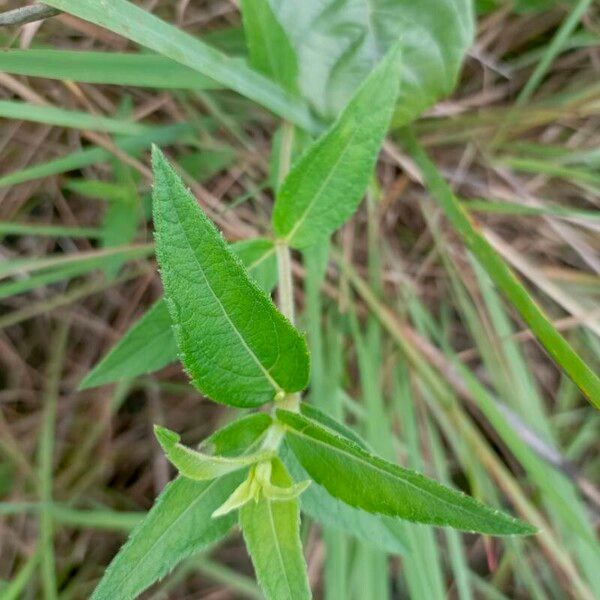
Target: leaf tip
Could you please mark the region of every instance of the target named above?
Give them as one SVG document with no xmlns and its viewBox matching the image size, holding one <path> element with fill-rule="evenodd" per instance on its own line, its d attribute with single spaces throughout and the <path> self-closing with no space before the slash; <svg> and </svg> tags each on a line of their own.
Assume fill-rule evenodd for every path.
<svg viewBox="0 0 600 600">
<path fill-rule="evenodd" d="M 95 383 L 94 385 L 93 371 L 89 373 L 79 382 L 78 388 L 77 386 L 77 391 L 84 391 L 91 388 L 96 387 Z"/>
<path fill-rule="evenodd" d="M 154 424 L 154 434 L 162 448 L 166 451 L 171 448 L 180 441 L 180 436 L 176 433 L 164 427 Z"/>
</svg>

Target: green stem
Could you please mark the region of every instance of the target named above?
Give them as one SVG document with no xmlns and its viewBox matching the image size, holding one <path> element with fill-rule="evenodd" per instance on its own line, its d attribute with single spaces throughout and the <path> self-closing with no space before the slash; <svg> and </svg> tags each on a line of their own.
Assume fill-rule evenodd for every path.
<svg viewBox="0 0 600 600">
<path fill-rule="evenodd" d="M 280 310 L 293 325 L 295 319 L 295 312 L 293 286 L 293 282 L 291 268 L 291 257 L 289 247 L 284 243 L 277 243 L 276 250 L 279 277 L 278 282 L 278 290 L 279 306 Z"/>
<path fill-rule="evenodd" d="M 278 241 L 276 245 L 276 252 L 278 268 L 278 298 L 280 311 L 293 325 L 295 321 L 295 308 L 290 249 L 284 241 Z M 290 169 L 294 135 L 294 125 L 284 121 L 282 128 L 282 137 L 279 157 L 278 180 L 278 187 L 282 184 Z M 287 394 L 278 402 L 278 406 L 294 412 L 299 412 L 300 397 L 298 393 Z"/>
</svg>

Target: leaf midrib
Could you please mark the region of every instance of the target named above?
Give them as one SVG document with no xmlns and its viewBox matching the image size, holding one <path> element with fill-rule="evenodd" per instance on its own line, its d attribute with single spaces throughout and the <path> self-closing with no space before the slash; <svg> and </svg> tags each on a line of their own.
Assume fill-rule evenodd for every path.
<svg viewBox="0 0 600 600">
<path fill-rule="evenodd" d="M 191 510 L 197 506 L 197 505 L 218 481 L 220 480 L 216 479 L 208 484 L 205 488 L 196 498 L 193 502 L 189 504 L 184 511 L 179 514 L 175 520 L 171 522 L 169 526 L 165 529 L 155 541 L 142 556 L 138 561 L 137 566 L 138 568 L 142 561 L 145 561 L 150 553 L 161 541 L 166 534 Z M 124 577 L 120 578 L 114 587 L 120 586 L 130 581 L 131 577 L 136 573 L 136 569 L 130 569 L 125 575 Z"/>
<path fill-rule="evenodd" d="M 324 442 L 302 432 L 294 428 L 291 433 L 309 440 L 327 449 L 336 451 L 338 453 L 351 458 L 389 477 L 395 477 L 406 485 L 435 500 L 460 511 L 469 516 L 473 516 L 469 509 L 463 506 L 454 504 L 443 498 L 438 497 L 430 491 L 420 487 L 411 482 L 393 474 L 377 465 L 367 461 L 364 457 L 356 455 L 341 449 L 337 446 L 330 445 Z M 483 510 L 492 510 L 488 509 L 482 505 Z M 504 516 L 503 519 L 507 519 L 510 517 Z M 449 490 L 458 494 L 455 490 Z M 313 425 L 307 425 L 304 427 L 309 427 Z M 378 513 L 382 515 L 387 513 Z M 474 518 L 483 518 L 475 516 Z"/>
<path fill-rule="evenodd" d="M 267 370 L 251 348 L 249 347 L 244 338 L 230 318 L 225 308 L 221 302 L 218 296 L 215 292 L 201 264 L 197 257 L 188 237 L 187 230 L 181 218 L 178 203 L 174 202 L 174 204 L 178 222 L 194 261 L 203 277 L 207 286 L 222 312 L 228 324 L 237 336 L 249 355 L 257 365 L 269 383 L 274 389 L 276 393 L 280 391 L 280 387 Z M 274 365 L 278 361 L 274 361 Z"/>
<path fill-rule="evenodd" d="M 290 599 L 293 598 L 291 583 L 290 583 L 282 552 L 279 543 L 279 539 L 275 525 L 272 507 L 272 502 L 266 499 L 264 501 L 266 502 L 269 519 L 269 523 L 273 536 L 277 553 L 284 577 L 285 582 L 288 589 Z"/>
<path fill-rule="evenodd" d="M 285 240 L 289 245 L 292 241 L 297 231 L 305 222 L 308 214 L 323 192 L 324 189 L 336 172 L 338 166 L 342 160 L 347 154 L 351 144 L 361 127 L 356 127 L 352 132 L 350 136 L 347 140 L 344 148 L 342 152 L 340 152 L 338 157 L 328 175 L 323 181 L 313 196 L 312 200 L 308 204 L 290 231 L 285 237 Z M 301 163 L 298 165 L 299 169 L 302 165 Z M 329 141 L 327 138 L 324 142 Z M 332 133 L 335 133 L 335 129 Z"/>
</svg>

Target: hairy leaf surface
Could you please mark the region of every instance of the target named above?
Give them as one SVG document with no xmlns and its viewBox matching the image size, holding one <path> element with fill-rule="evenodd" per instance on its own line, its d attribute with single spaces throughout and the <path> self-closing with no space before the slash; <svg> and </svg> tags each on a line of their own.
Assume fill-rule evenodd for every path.
<svg viewBox="0 0 600 600">
<path fill-rule="evenodd" d="M 332 527 L 356 538 L 374 548 L 394 554 L 404 554 L 406 550 L 406 544 L 398 528 L 398 521 L 384 515 L 371 514 L 347 504 L 329 494 L 326 489 L 314 482 L 300 496 L 301 511 L 317 522 L 327 527 Z M 284 444 L 282 454 L 283 461 L 294 479 L 298 481 L 307 479 L 308 475 L 286 444 Z"/>
<path fill-rule="evenodd" d="M 257 578 L 268 600 L 306 600 L 311 598 L 302 546 L 299 534 L 300 516 L 298 499 L 274 501 L 262 497 L 256 502 L 252 500 L 240 508 L 240 521 L 245 541 L 253 563 Z M 273 460 L 272 483 L 282 487 L 289 487 L 293 483 L 280 460 Z"/>
<path fill-rule="evenodd" d="M 159 151 L 153 152 L 154 184 L 154 218 L 156 230 L 156 250 L 170 313 L 182 360 L 196 387 L 206 395 L 219 402 L 239 406 L 256 406 L 272 400 L 280 390 L 291 392 L 303 389 L 308 381 L 309 359 L 305 340 L 275 307 L 269 297 L 252 282 L 240 261 L 229 249 L 219 232 L 204 214 L 193 197 Z"/>
<path fill-rule="evenodd" d="M 319 424 L 348 439 L 357 444 L 366 450 L 369 450 L 368 446 L 365 440 L 352 429 L 344 424 L 335 419 L 328 414 L 313 405 L 303 402 L 300 404 L 300 410 L 301 414 L 308 418 L 318 422 Z"/>
<path fill-rule="evenodd" d="M 279 21 L 287 33 L 296 51 L 300 67 L 299 83 L 302 94 L 308 99 L 319 114 L 330 119 L 335 117 L 361 83 L 396 41 L 401 40 L 404 60 L 397 116 L 398 124 L 404 124 L 412 120 L 425 109 L 450 93 L 454 88 L 462 61 L 473 40 L 474 28 L 472 0 L 309 0 L 302 1 L 302 10 L 298 10 L 298 4 L 292 0 L 269 0 Z"/>
<path fill-rule="evenodd" d="M 201 482 L 179 477 L 165 488 L 146 517 L 134 530 L 128 540 L 110 564 L 92 596 L 92 600 L 127 600 L 135 598 L 144 590 L 169 572 L 183 559 L 225 536 L 236 520 L 233 514 L 212 520 L 211 515 L 228 497 L 244 477 L 244 473 L 233 473 L 220 479 L 206 482 Z"/>
<path fill-rule="evenodd" d="M 125 333 L 117 343 L 81 382 L 80 389 L 86 389 L 153 372 L 176 360 L 178 356 L 178 349 L 171 325 L 171 320 L 165 299 L 160 299 Z M 262 238 L 234 242 L 229 247 L 238 255 L 248 270 L 249 274 L 266 293 L 270 293 L 277 283 L 277 268 L 275 250 L 272 241 Z"/>
<path fill-rule="evenodd" d="M 354 213 L 363 195 L 373 171 L 380 147 L 387 132 L 398 92 L 398 53 L 396 45 L 374 70 L 329 130 L 297 161 L 279 189 L 273 215 L 273 224 L 277 235 L 293 247 L 302 248 L 324 240 Z"/>
<path fill-rule="evenodd" d="M 416 472 L 405 469 L 369 453 L 356 444 L 337 435 L 304 416 L 279 409 L 276 416 L 289 427 L 286 437 L 286 441 L 303 467 L 316 482 L 326 488 L 330 494 L 351 505 L 372 513 L 399 517 L 411 521 L 451 527 L 463 530 L 497 535 L 528 534 L 536 532 L 534 528 L 499 511 L 488 508 L 469 496 L 441 485 Z"/>
</svg>

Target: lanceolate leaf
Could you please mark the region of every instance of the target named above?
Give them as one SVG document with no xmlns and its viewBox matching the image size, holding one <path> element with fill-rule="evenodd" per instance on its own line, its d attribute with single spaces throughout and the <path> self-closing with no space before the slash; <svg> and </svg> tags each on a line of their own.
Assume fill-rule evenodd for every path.
<svg viewBox="0 0 600 600">
<path fill-rule="evenodd" d="M 183 363 L 193 382 L 202 392 L 216 401 L 239 406 L 256 406 L 272 400 L 279 391 L 293 392 L 305 388 L 309 373 L 309 360 L 305 340 L 277 310 L 269 297 L 252 282 L 238 258 L 229 250 L 221 235 L 204 214 L 193 197 L 159 151 L 153 152 L 154 184 L 154 218 L 156 230 L 156 249 L 167 301 Z"/>
<path fill-rule="evenodd" d="M 307 600 L 311 597 L 299 533 L 300 517 L 298 499 L 279 501 L 271 501 L 262 497 L 258 502 L 251 500 L 240 509 L 240 521 L 245 541 L 254 566 L 257 578 L 268 600 Z M 273 460 L 272 480 L 274 484 L 283 487 L 288 487 L 293 483 L 280 461 Z"/>
<path fill-rule="evenodd" d="M 406 550 L 406 544 L 399 530 L 398 521 L 384 515 L 371 514 L 353 507 L 330 495 L 325 488 L 313 482 L 300 497 L 301 511 L 326 527 L 332 527 L 356 538 L 374 548 L 394 554 L 404 554 Z M 282 457 L 286 466 L 293 477 L 297 481 L 305 480 L 309 477 L 285 443 L 283 447 Z"/>
<path fill-rule="evenodd" d="M 295 52 L 291 45 L 285 32 L 275 17 L 269 4 L 268 0 L 242 0 L 240 7 L 242 11 L 243 22 L 249 54 L 251 66 L 277 82 L 284 88 L 292 92 L 296 91 L 296 84 L 298 68 Z"/>
<path fill-rule="evenodd" d="M 497 535 L 530 534 L 535 532 L 534 528 L 501 512 L 487 507 L 466 495 L 441 485 L 415 472 L 399 467 L 365 451 L 357 445 L 329 431 L 307 417 L 278 409 L 276 417 L 289 427 L 285 438 L 300 463 L 312 478 L 332 495 L 352 506 L 374 513 L 398 517 L 411 521 L 451 527 L 463 530 Z"/>
<path fill-rule="evenodd" d="M 152 306 L 125 334 L 117 344 L 95 367 L 84 379 L 80 385 L 80 389 L 86 389 L 127 378 L 131 378 L 158 370 L 173 361 L 177 358 L 177 346 L 171 328 L 171 322 L 166 303 L 161 299 Z"/>
<path fill-rule="evenodd" d="M 160 299 L 128 330 L 108 353 L 81 382 L 80 389 L 86 389 L 153 372 L 172 362 L 177 361 L 178 349 L 172 329 L 167 305 L 164 299 Z M 277 283 L 277 268 L 275 250 L 272 241 L 261 238 L 232 243 L 230 247 L 240 258 L 257 284 L 269 294 Z"/>
<path fill-rule="evenodd" d="M 374 70 L 330 129 L 300 158 L 279 189 L 273 215 L 273 224 L 277 235 L 289 245 L 297 248 L 306 247 L 324 240 L 347 220 L 357 208 L 371 176 L 380 147 L 387 132 L 398 92 L 398 77 L 399 59 L 396 45 Z"/>
<path fill-rule="evenodd" d="M 214 519 L 210 516 L 230 495 L 244 477 L 244 472 L 227 475 L 221 479 L 205 482 L 199 482 L 179 477 L 165 488 L 146 517 L 132 533 L 128 541 L 114 558 L 92 596 L 92 600 L 127 600 L 135 598 L 144 590 L 172 570 L 181 560 L 215 542 L 225 536 L 235 521 L 234 514 Z"/>
<path fill-rule="evenodd" d="M 424 110 L 453 90 L 462 60 L 473 39 L 474 29 L 472 0 L 304 0 L 300 11 L 295 0 L 269 0 L 279 21 L 287 33 L 296 51 L 300 67 L 299 85 L 302 92 L 320 114 L 328 118 L 335 117 L 358 86 L 367 76 L 391 46 L 400 40 L 404 59 L 397 115 L 398 124 L 404 124 L 412 120 Z"/>
<path fill-rule="evenodd" d="M 318 422 L 319 424 L 348 439 L 362 447 L 365 450 L 369 450 L 367 444 L 353 429 L 338 421 L 323 411 L 312 405 L 304 402 L 301 402 L 300 409 L 301 414 L 308 418 Z"/>
<path fill-rule="evenodd" d="M 180 474 L 194 480 L 210 480 L 238 470 L 270 457 L 272 453 L 266 451 L 232 457 L 204 454 L 191 449 L 179 443 L 181 437 L 174 432 L 156 425 L 154 427 L 156 437 L 170 462 L 176 467 Z"/>
</svg>

